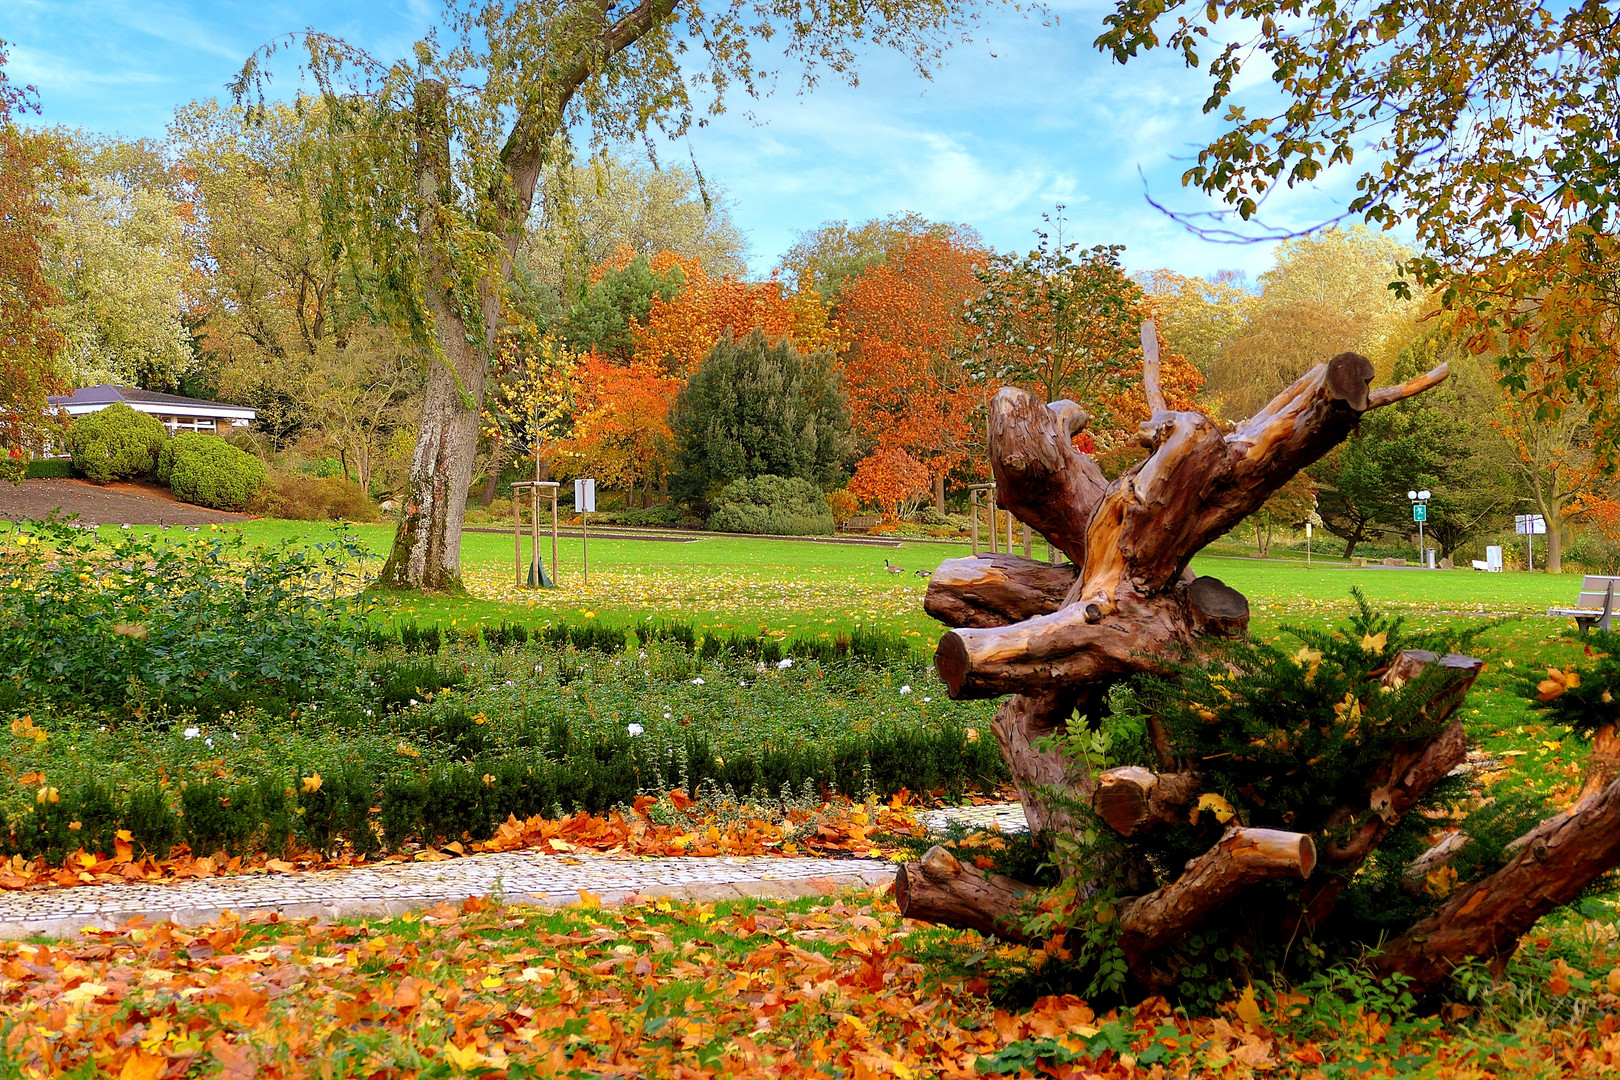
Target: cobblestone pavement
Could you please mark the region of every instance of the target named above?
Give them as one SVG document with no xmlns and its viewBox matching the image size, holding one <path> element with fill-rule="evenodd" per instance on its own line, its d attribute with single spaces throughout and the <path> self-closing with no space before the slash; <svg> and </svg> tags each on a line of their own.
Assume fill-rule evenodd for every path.
<svg viewBox="0 0 1620 1080">
<path fill-rule="evenodd" d="M 69 936 L 86 927 L 113 928 L 135 917 L 193 925 L 214 921 L 223 913 L 337 917 L 385 916 L 498 892 L 507 902 L 557 906 L 580 901 L 582 889 L 610 904 L 633 897 L 705 900 L 812 895 L 892 883 L 895 867 L 884 860 L 750 857 L 695 857 L 643 858 L 580 853 L 561 855 L 517 851 L 430 862 L 391 862 L 344 870 L 216 877 L 165 884 L 114 884 L 0 894 L 0 940 L 36 935 Z M 923 817 L 930 829 L 943 830 L 948 818 L 979 828 L 997 824 L 1006 831 L 1025 828 L 1020 807 L 1004 804 L 932 812 Z"/>
<path fill-rule="evenodd" d="M 944 832 L 951 823 L 958 823 L 970 829 L 998 829 L 1004 832 L 1028 832 L 1028 826 L 1021 804 L 1015 803 L 999 803 L 987 805 L 953 808 L 926 813 L 919 816 L 919 820 L 931 831 Z"/>
</svg>

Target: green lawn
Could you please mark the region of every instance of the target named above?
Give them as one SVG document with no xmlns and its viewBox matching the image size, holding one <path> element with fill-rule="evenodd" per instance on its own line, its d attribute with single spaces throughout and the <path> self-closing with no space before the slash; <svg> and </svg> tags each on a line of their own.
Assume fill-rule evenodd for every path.
<svg viewBox="0 0 1620 1080">
<path fill-rule="evenodd" d="M 468 596 L 381 597 L 378 616 L 462 624 L 481 621 L 600 618 L 622 621 L 652 616 L 685 618 L 700 627 L 793 630 L 863 622 L 928 636 L 940 629 L 920 608 L 927 582 L 915 572 L 933 569 L 944 559 L 968 554 L 967 546 L 909 542 L 894 548 L 739 538 L 703 538 L 688 542 L 593 539 L 589 542 L 590 580 L 582 581 L 580 540 L 566 537 L 560 542 L 561 589 L 542 592 L 516 586 L 510 534 L 470 532 L 463 535 L 463 567 Z M 1340 559 L 1314 563 L 1211 554 L 1194 559 L 1195 572 L 1220 578 L 1249 596 L 1258 628 L 1279 620 L 1338 619 L 1350 610 L 1350 588 L 1358 586 L 1375 605 L 1421 614 L 1544 614 L 1549 607 L 1570 604 L 1579 588 L 1579 576 L 1516 572 L 1496 574 L 1373 567 L 1354 569 Z M 317 540 L 333 534 L 327 524 L 273 520 L 249 522 L 241 527 L 250 541 Z M 379 556 L 386 553 L 394 528 L 385 524 L 346 527 Z M 889 573 L 885 560 L 904 572 Z M 543 553 L 549 560 L 549 540 L 543 540 Z"/>
</svg>

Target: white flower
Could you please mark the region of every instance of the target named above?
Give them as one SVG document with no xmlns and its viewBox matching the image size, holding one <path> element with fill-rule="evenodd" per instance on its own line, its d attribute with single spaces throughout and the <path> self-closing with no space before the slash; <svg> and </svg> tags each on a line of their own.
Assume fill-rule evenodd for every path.
<svg viewBox="0 0 1620 1080">
<path fill-rule="evenodd" d="M 906 695 L 912 693 L 912 688 L 909 684 L 905 684 L 899 690 L 900 695 Z"/>
<path fill-rule="evenodd" d="M 665 711 L 663 714 L 663 718 L 667 720 L 672 718 L 672 713 L 669 711 Z"/>
<path fill-rule="evenodd" d="M 210 748 L 213 748 L 214 744 L 212 738 L 206 738 L 204 744 Z"/>
<path fill-rule="evenodd" d="M 184 728 L 183 735 L 186 740 L 192 740 L 198 738 L 201 733 L 200 728 L 195 726 Z"/>
<path fill-rule="evenodd" d="M 762 661 L 756 663 L 756 671 L 763 674 L 767 669 L 766 664 Z"/>
<path fill-rule="evenodd" d="M 369 708 L 364 710 L 366 716 L 370 717 L 374 715 L 373 710 Z"/>
<path fill-rule="evenodd" d="M 931 702 L 931 697 L 925 696 L 922 700 L 923 703 L 927 703 Z"/>
<path fill-rule="evenodd" d="M 640 736 L 644 731 L 644 726 L 638 723 L 630 723 L 627 727 L 628 734 L 632 736 Z"/>
<path fill-rule="evenodd" d="M 412 698 L 409 702 L 409 706 L 417 706 L 419 703 L 417 699 Z"/>
<path fill-rule="evenodd" d="M 739 680 L 739 687 L 746 688 L 747 686 L 746 680 Z"/>
<path fill-rule="evenodd" d="M 702 677 L 696 677 L 691 680 L 692 685 L 704 685 L 704 681 Z"/>
<path fill-rule="evenodd" d="M 239 742 L 239 736 L 233 731 L 231 733 L 233 741 Z"/>
<path fill-rule="evenodd" d="M 784 670 L 792 667 L 793 663 L 792 658 L 786 657 L 776 663 L 776 667 L 780 670 Z"/>
</svg>

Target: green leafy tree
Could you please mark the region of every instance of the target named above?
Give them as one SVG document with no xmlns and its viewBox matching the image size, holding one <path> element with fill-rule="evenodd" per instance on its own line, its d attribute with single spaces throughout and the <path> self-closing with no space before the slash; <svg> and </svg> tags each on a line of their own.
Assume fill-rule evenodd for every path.
<svg viewBox="0 0 1620 1080">
<path fill-rule="evenodd" d="M 835 306 L 845 283 L 855 280 L 872 267 L 882 263 L 920 237 L 931 236 L 961 250 L 981 250 L 986 246 L 980 236 L 968 226 L 933 222 L 914 212 L 872 219 L 854 228 L 844 221 L 829 222 L 816 229 L 797 234 L 795 242 L 779 260 L 776 269 L 785 278 L 804 288 L 814 288 L 828 305 Z"/>
<path fill-rule="evenodd" d="M 1409 228 L 1420 250 L 1405 260 L 1401 284 L 1436 290 L 1473 352 L 1496 354 L 1506 387 L 1534 398 L 1534 410 L 1547 414 L 1578 404 L 1601 456 L 1620 444 L 1620 371 L 1612 360 L 1620 344 L 1620 239 L 1614 224 L 1620 201 L 1620 133 L 1613 120 L 1620 103 L 1620 27 L 1613 2 L 1582 0 L 1560 5 L 1462 0 L 1442 6 L 1417 0 L 1246 0 L 1204 5 L 1185 0 L 1117 0 L 1096 45 L 1122 63 L 1158 46 L 1180 54 L 1190 68 L 1207 68 L 1212 88 L 1203 111 L 1222 114 L 1222 129 L 1183 176 L 1183 183 L 1222 198 L 1243 221 L 1253 220 L 1276 189 L 1314 183 L 1336 164 L 1360 170 L 1345 211 L 1380 229 Z M 1255 111 L 1233 99 L 1261 68 L 1281 104 Z"/>
<path fill-rule="evenodd" d="M 594 351 L 622 362 L 628 362 L 634 353 L 630 327 L 633 320 L 645 324 L 654 296 L 669 302 L 677 295 L 685 279 L 678 265 L 661 274 L 653 270 L 646 255 L 637 254 L 624 268 L 610 270 L 591 286 L 582 300 L 570 311 L 564 326 L 563 341 L 577 352 Z"/>
<path fill-rule="evenodd" d="M 234 87 L 241 98 L 263 104 L 263 64 L 282 43 L 303 48 L 309 77 L 321 90 L 332 135 L 328 157 L 342 167 L 327 193 L 332 234 L 365 234 L 378 278 L 396 301 L 399 318 L 434 351 L 403 515 L 382 579 L 395 587 L 453 587 L 459 584 L 460 536 L 478 443 L 485 375 L 495 347 L 516 254 L 529 225 L 541 179 L 550 165 L 569 161 L 572 132 L 587 132 L 594 144 L 636 137 L 655 129 L 674 138 L 686 134 L 704 108 L 719 112 L 729 92 L 757 93 L 770 74 L 762 50 L 781 47 L 812 87 L 823 70 L 853 80 L 858 40 L 895 50 L 925 74 L 976 23 L 977 7 L 952 0 L 906 0 L 879 6 L 746 0 L 701 7 L 676 0 L 492 0 L 486 3 L 450 2 L 444 35 L 431 34 L 392 64 L 376 61 L 345 42 L 312 32 L 295 35 L 254 55 Z"/>
<path fill-rule="evenodd" d="M 676 398 L 669 417 L 676 447 L 671 491 L 687 505 L 703 508 L 715 492 L 732 481 L 766 475 L 802 479 L 828 489 L 840 479 L 851 448 L 849 413 L 832 353 L 800 354 L 786 338 L 773 345 L 757 330 L 743 341 L 724 339 L 717 344 Z"/>
</svg>

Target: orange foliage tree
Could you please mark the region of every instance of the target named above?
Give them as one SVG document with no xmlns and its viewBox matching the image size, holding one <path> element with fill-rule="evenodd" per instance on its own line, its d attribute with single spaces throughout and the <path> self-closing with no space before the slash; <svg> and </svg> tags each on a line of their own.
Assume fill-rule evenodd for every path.
<svg viewBox="0 0 1620 1080">
<path fill-rule="evenodd" d="M 834 327 L 845 342 L 844 379 L 854 433 L 863 446 L 874 448 L 878 457 L 893 451 L 922 466 L 942 504 L 944 476 L 962 464 L 982 441 L 976 419 L 993 384 L 971 378 L 961 356 L 974 331 L 963 319 L 964 304 L 981 292 L 974 270 L 987 254 L 956 236 L 926 233 L 909 238 L 886 258 L 843 286 Z"/>
<path fill-rule="evenodd" d="M 772 344 L 786 337 L 804 354 L 834 348 L 835 342 L 828 311 L 819 294 L 811 288 L 789 293 L 779 280 L 751 283 L 727 276 L 711 278 L 696 259 L 685 259 L 665 250 L 650 260 L 655 273 L 679 265 L 686 283 L 673 299 L 654 297 L 644 323 L 638 320 L 631 329 L 637 359 L 660 366 L 664 371 L 683 378 L 691 374 L 723 336 L 739 341 L 757 328 Z"/>
<path fill-rule="evenodd" d="M 649 500 L 651 487 L 664 475 L 673 443 L 667 416 L 681 381 L 664 373 L 657 365 L 639 361 L 622 366 L 593 353 L 586 356 L 576 370 L 574 388 L 575 415 L 573 433 L 559 457 L 573 475 L 591 475 L 605 487 L 628 486 L 632 505 L 640 485 L 644 506 Z"/>
<path fill-rule="evenodd" d="M 896 448 L 881 450 L 859 462 L 848 485 L 848 491 L 862 501 L 877 504 L 888 518 L 896 518 L 927 493 L 930 477 L 928 469 L 904 451 Z"/>
</svg>

